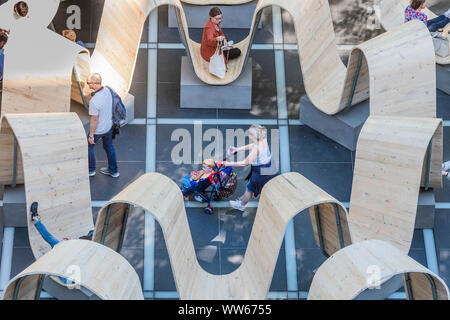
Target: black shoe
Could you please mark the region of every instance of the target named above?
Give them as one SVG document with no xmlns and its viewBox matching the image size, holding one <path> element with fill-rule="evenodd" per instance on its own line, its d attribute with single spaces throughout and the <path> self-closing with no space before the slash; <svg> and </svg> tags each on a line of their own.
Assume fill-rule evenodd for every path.
<svg viewBox="0 0 450 320">
<path fill-rule="evenodd" d="M 37 212 L 38 208 L 38 204 L 37 202 L 33 202 L 30 209 L 31 213 L 31 221 L 32 219 L 32 222 L 35 217 L 39 217 L 38 213 Z"/>
</svg>

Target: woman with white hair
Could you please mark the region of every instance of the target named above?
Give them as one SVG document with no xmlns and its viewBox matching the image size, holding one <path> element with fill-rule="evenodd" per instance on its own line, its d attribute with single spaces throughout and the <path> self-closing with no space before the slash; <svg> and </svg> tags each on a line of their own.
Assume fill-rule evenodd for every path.
<svg viewBox="0 0 450 320">
<path fill-rule="evenodd" d="M 242 211 L 244 211 L 247 204 L 253 196 L 256 197 L 261 193 L 263 187 L 269 180 L 278 175 L 278 172 L 273 172 L 272 165 L 272 157 L 267 140 L 267 129 L 260 125 L 252 125 L 247 132 L 252 143 L 248 145 L 239 148 L 231 147 L 229 151 L 232 154 L 242 151 L 249 151 L 249 155 L 243 161 L 235 162 L 223 161 L 224 166 L 241 167 L 251 166 L 251 170 L 247 180 L 249 180 L 246 186 L 246 190 L 243 196 L 234 201 L 230 201 L 230 205 L 235 209 Z"/>
</svg>

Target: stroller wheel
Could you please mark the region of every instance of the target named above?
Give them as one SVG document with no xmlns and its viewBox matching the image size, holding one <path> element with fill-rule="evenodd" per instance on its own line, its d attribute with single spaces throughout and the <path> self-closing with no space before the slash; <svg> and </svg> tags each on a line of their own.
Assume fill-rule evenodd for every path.
<svg viewBox="0 0 450 320">
<path fill-rule="evenodd" d="M 213 213 L 213 209 L 210 205 L 208 208 L 207 206 L 204 210 L 205 214 L 210 215 L 214 214 Z"/>
</svg>

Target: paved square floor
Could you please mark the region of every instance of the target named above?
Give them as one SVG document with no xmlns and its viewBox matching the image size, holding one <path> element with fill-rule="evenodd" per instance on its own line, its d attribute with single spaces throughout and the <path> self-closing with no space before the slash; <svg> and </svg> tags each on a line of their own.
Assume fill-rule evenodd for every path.
<svg viewBox="0 0 450 320">
<path fill-rule="evenodd" d="M 135 123 L 125 126 L 115 143 L 119 162 L 120 178 L 114 179 L 98 174 L 90 180 L 95 219 L 100 206 L 145 172 L 156 171 L 166 175 L 178 183 L 184 175 L 200 166 L 189 164 L 176 165 L 170 155 L 179 141 L 172 136 L 176 130 L 184 130 L 194 136 L 194 120 L 202 120 L 201 135 L 212 129 L 226 136 L 227 130 L 245 130 L 254 122 L 264 124 L 270 129 L 277 129 L 281 136 L 278 164 L 281 170 L 299 172 L 344 204 L 350 201 L 355 154 L 299 122 L 299 98 L 305 94 L 297 51 L 292 49 L 274 50 L 273 43 L 280 39 L 287 44 L 296 44 L 290 17 L 282 12 L 282 29 L 272 23 L 273 9 L 264 10 L 262 28 L 257 31 L 255 44 L 264 45 L 251 51 L 253 66 L 252 109 L 247 111 L 208 109 L 179 109 L 181 57 L 187 54 L 179 47 L 180 41 L 177 29 L 168 28 L 166 7 L 160 7 L 156 18 L 157 32 L 146 23 L 130 93 L 135 96 Z M 256 212 L 257 200 L 243 213 L 228 208 L 226 203 L 219 204 L 213 215 L 208 216 L 194 203 L 186 202 L 188 219 L 199 263 L 207 271 L 213 274 L 227 274 L 238 268 L 243 259 Z M 176 289 L 164 239 L 161 229 L 156 222 L 154 230 L 145 226 L 148 218 L 144 213 L 135 212 L 130 221 L 122 253 L 135 268 L 142 282 L 147 298 L 177 298 Z M 284 242 L 281 249 L 270 289 L 273 297 L 304 297 L 310 286 L 314 272 L 326 259 L 315 241 L 308 212 L 303 212 L 296 217 L 293 222 L 295 255 L 286 255 Z M 440 276 L 450 285 L 450 182 L 445 180 L 443 190 L 436 190 L 437 208 L 434 232 Z M 95 42 L 103 0 L 69 0 L 62 3 L 54 24 L 57 31 L 64 29 L 67 17 L 66 8 L 74 4 L 80 6 L 82 14 L 82 27 L 77 35 L 92 48 Z M 353 44 L 369 39 L 382 31 L 365 31 L 355 28 L 348 28 L 348 24 L 356 23 L 355 16 L 363 9 L 347 1 L 330 1 L 340 44 Z M 25 228 L 15 228 L 11 278 L 34 261 Z M 415 230 L 410 256 L 426 266 L 427 262 L 422 230 Z M 450 120 L 450 95 L 437 91 L 437 114 L 445 120 Z M 248 34 L 248 30 L 231 29 L 225 31 L 232 40 L 239 41 Z M 247 169 L 238 169 L 239 181 L 236 197 L 244 192 Z M 106 165 L 106 156 L 99 146 L 96 151 L 98 168 Z M 192 39 L 200 41 L 202 30 L 191 29 Z M 450 141 L 450 130 L 445 122 L 444 141 Z M 444 143 L 444 157 L 450 159 L 450 148 Z M 156 42 L 160 45 L 159 49 L 149 48 L 146 44 Z M 145 239 L 154 239 L 154 245 L 150 250 Z M 281 71 L 286 83 L 276 83 Z M 204 139 L 202 148 L 206 148 L 211 142 Z M 436 8 L 440 8 L 438 2 L 434 1 Z M 294 262 L 295 269 L 288 268 Z M 221 152 L 229 145 L 227 141 Z M 193 145 L 191 155 L 195 157 Z M 346 61 L 346 53 L 341 55 Z"/>
</svg>

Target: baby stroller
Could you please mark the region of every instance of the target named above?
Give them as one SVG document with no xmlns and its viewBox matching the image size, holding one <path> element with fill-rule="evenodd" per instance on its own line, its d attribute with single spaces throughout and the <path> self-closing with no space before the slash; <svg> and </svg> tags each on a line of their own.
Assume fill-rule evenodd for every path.
<svg viewBox="0 0 450 320">
<path fill-rule="evenodd" d="M 211 215 L 214 209 L 211 204 L 212 201 L 219 201 L 225 198 L 227 198 L 234 194 L 237 186 L 237 174 L 233 172 L 233 167 L 225 167 L 221 162 L 217 162 L 213 171 L 208 177 L 197 181 L 191 181 L 189 174 L 184 177 L 180 187 L 184 197 L 192 196 L 201 198 L 202 202 L 206 202 L 207 206 L 204 211 L 206 214 Z"/>
</svg>

